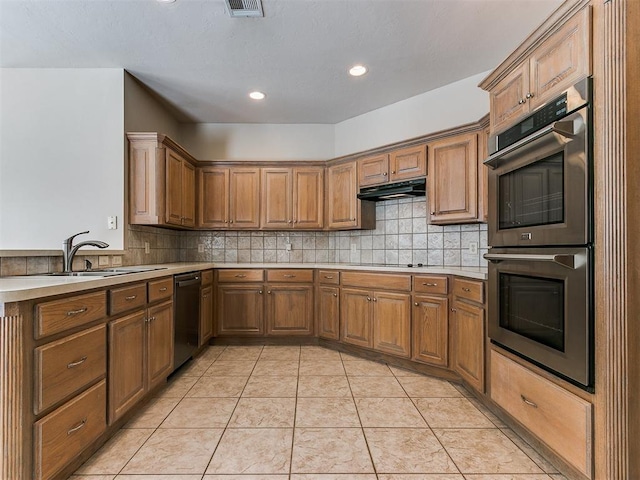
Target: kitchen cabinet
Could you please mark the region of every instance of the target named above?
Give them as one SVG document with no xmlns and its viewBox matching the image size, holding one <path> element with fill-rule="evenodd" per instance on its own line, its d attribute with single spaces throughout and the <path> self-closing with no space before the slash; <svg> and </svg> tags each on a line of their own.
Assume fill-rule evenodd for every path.
<svg viewBox="0 0 640 480">
<path fill-rule="evenodd" d="M 327 168 L 326 204 L 327 208 L 327 228 L 332 229 L 375 229 L 375 203 L 357 200 L 358 186 L 357 165 L 355 161 L 341 164 L 333 165 Z"/>
<path fill-rule="evenodd" d="M 112 300 L 133 291 L 144 291 L 143 306 L 136 308 L 117 307 L 116 313 L 123 311 L 127 314 L 108 322 L 109 347 L 109 371 L 108 375 L 109 421 L 110 425 L 120 418 L 150 391 L 163 382 L 172 371 L 173 363 L 173 303 L 169 289 L 164 292 L 164 296 L 153 295 L 157 303 L 147 304 L 147 284 L 142 283 L 110 290 L 110 296 Z M 141 300 L 137 295 L 129 301 L 137 302 Z M 134 296 L 132 293 L 123 297 L 124 301 Z M 115 300 L 114 305 L 121 305 L 121 301 Z"/>
<path fill-rule="evenodd" d="M 199 203 L 200 209 L 198 219 L 198 227 L 212 229 L 258 229 L 260 225 L 260 168 L 254 168 L 234 167 L 230 168 L 202 167 L 198 171 Z"/>
<path fill-rule="evenodd" d="M 200 312 L 199 335 L 199 346 L 204 346 L 213 335 L 213 270 L 209 270 L 202 272 L 202 277 L 200 293 Z"/>
<path fill-rule="evenodd" d="M 527 57 L 490 88 L 490 105 L 491 117 L 490 124 L 492 132 L 497 133 L 512 124 L 518 119 L 532 111 L 581 79 L 589 75 L 591 70 L 590 46 L 591 42 L 591 29 L 590 8 L 584 8 L 569 19 L 556 31 L 545 40 Z"/>
<path fill-rule="evenodd" d="M 322 270 L 317 272 L 319 285 L 317 291 L 318 306 L 317 323 L 317 333 L 319 337 L 332 340 L 338 340 L 340 337 L 340 290 L 339 286 L 340 282 L 340 271 Z"/>
<path fill-rule="evenodd" d="M 411 288 L 411 277 L 407 275 L 386 275 L 356 272 L 342 272 L 342 285 L 340 303 L 341 341 L 406 358 L 410 357 L 411 345 L 411 298 L 409 292 Z M 379 289 L 380 285 L 385 285 L 385 290 Z"/>
<path fill-rule="evenodd" d="M 415 275 L 414 280 L 413 312 L 412 321 L 412 360 L 444 367 L 448 367 L 449 319 L 448 278 L 440 276 Z"/>
<path fill-rule="evenodd" d="M 488 168 L 483 162 L 489 157 L 489 139 L 490 131 L 488 127 L 484 127 L 478 134 L 478 219 L 481 221 L 486 223 L 488 220 Z"/>
<path fill-rule="evenodd" d="M 166 222 L 169 224 L 190 227 L 195 227 L 195 192 L 196 188 L 195 179 L 195 167 L 176 152 L 168 148 L 166 150 L 167 173 L 166 182 Z"/>
<path fill-rule="evenodd" d="M 444 138 L 431 143 L 428 146 L 431 156 L 428 166 L 427 189 L 428 193 L 429 223 L 436 224 L 464 223 L 478 220 L 478 149 L 477 134 L 473 132 Z"/>
<path fill-rule="evenodd" d="M 264 335 L 264 270 L 256 269 L 226 269 L 217 271 L 218 281 L 216 300 L 216 316 L 217 334 L 222 336 L 226 335 L 255 336 Z"/>
<path fill-rule="evenodd" d="M 358 160 L 359 184 L 360 187 L 386 183 L 389 182 L 396 182 L 425 176 L 427 172 L 426 145 L 418 145 L 410 147 L 394 150 L 388 153 L 380 154 L 368 157 Z"/>
<path fill-rule="evenodd" d="M 263 229 L 322 229 L 324 222 L 324 169 L 320 167 L 297 167 L 295 168 L 262 168 L 262 179 L 261 225 Z"/>
<path fill-rule="evenodd" d="M 267 288 L 267 298 L 266 302 L 267 314 L 267 335 L 309 335 L 313 334 L 313 287 L 310 285 L 269 285 Z"/>
<path fill-rule="evenodd" d="M 453 300 L 450 321 L 453 337 L 452 345 L 453 353 L 453 369 L 471 386 L 480 392 L 484 392 L 485 380 L 485 344 L 486 338 L 485 315 L 483 302 L 484 298 L 484 283 L 454 277 L 453 286 Z"/>
<path fill-rule="evenodd" d="M 162 226 L 176 228 L 190 228 L 196 225 L 196 207 L 195 194 L 196 190 L 195 173 L 196 160 L 184 149 L 164 135 L 153 133 L 126 133 L 129 140 L 129 223 L 134 224 Z"/>
</svg>

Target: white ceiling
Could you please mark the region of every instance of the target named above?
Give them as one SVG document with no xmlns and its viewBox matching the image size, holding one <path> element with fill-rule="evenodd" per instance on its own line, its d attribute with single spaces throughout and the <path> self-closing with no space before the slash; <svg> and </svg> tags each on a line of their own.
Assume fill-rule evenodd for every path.
<svg viewBox="0 0 640 480">
<path fill-rule="evenodd" d="M 264 18 L 229 18 L 223 0 L 178 0 L 170 5 L 151 0 L 0 0 L 0 67 L 123 67 L 173 107 L 182 121 L 224 123 L 335 123 L 493 68 L 554 10 L 562 0 L 263 0 Z M 346 71 L 354 63 L 365 63 L 371 71 L 363 77 L 351 78 Z M 250 90 L 265 91 L 267 99 L 258 103 L 246 97 Z"/>
</svg>

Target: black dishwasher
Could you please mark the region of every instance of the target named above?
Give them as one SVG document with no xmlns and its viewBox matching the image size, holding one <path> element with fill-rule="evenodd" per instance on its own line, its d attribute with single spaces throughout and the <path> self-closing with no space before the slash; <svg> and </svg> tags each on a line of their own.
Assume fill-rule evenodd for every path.
<svg viewBox="0 0 640 480">
<path fill-rule="evenodd" d="M 199 332 L 200 306 L 200 295 L 201 277 L 200 272 L 193 272 L 174 276 L 174 371 L 191 358 L 198 346 Z"/>
</svg>

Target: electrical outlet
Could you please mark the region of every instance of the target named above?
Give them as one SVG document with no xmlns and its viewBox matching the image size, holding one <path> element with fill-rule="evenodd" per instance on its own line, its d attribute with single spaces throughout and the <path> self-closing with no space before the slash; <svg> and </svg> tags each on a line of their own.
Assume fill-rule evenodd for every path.
<svg viewBox="0 0 640 480">
<path fill-rule="evenodd" d="M 285 246 L 285 250 L 288 251 L 292 251 L 292 244 L 290 243 L 286 243 Z"/>
<path fill-rule="evenodd" d="M 204 244 L 198 244 L 198 253 L 204 253 Z"/>
<path fill-rule="evenodd" d="M 107 256 L 99 256 L 98 263 L 98 265 L 102 267 L 107 266 L 109 266 L 109 257 Z"/>
<path fill-rule="evenodd" d="M 350 249 L 351 253 L 357 253 L 357 245 L 354 243 L 353 243 L 350 245 Z"/>
<path fill-rule="evenodd" d="M 478 252 L 478 242 L 471 242 L 469 243 L 468 252 L 471 254 L 477 254 Z"/>
<path fill-rule="evenodd" d="M 149 242 L 144 242 L 144 246 L 145 254 L 149 254 L 150 252 L 150 246 Z"/>
<path fill-rule="evenodd" d="M 122 264 L 122 257 L 120 256 L 112 256 L 111 259 L 111 265 L 114 266 L 121 266 Z"/>
</svg>

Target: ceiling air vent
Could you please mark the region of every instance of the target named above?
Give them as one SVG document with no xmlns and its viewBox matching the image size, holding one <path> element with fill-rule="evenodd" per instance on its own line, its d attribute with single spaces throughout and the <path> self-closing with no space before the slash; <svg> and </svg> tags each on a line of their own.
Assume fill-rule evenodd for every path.
<svg viewBox="0 0 640 480">
<path fill-rule="evenodd" d="M 231 17 L 264 17 L 261 0 L 225 0 L 229 13 Z"/>
</svg>

